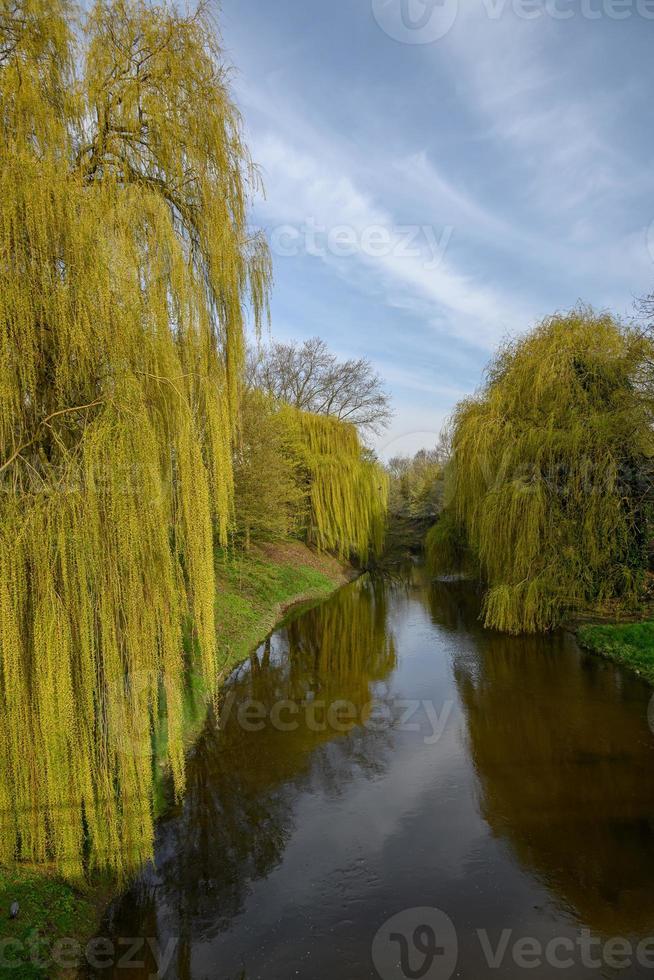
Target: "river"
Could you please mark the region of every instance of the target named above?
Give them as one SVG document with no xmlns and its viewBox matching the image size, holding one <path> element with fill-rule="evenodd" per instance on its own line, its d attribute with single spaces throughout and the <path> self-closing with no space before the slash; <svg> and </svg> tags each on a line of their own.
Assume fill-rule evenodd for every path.
<svg viewBox="0 0 654 980">
<path fill-rule="evenodd" d="M 421 978 L 611 977 L 651 975 L 654 961 L 654 851 L 654 736 L 647 721 L 651 691 L 636 677 L 579 650 L 570 634 L 513 638 L 480 629 L 475 587 L 461 582 L 430 582 L 417 566 L 395 581 L 358 580 L 319 606 L 293 615 L 228 680 L 219 710 L 212 712 L 188 759 L 187 794 L 158 824 L 155 859 L 108 911 L 101 931 L 122 954 L 92 976 L 179 978 L 183 980 L 347 980 Z"/>
</svg>

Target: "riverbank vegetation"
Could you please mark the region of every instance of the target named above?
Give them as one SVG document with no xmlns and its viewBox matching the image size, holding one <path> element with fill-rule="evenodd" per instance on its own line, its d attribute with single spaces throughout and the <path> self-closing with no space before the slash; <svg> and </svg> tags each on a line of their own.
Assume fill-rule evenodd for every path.
<svg viewBox="0 0 654 980">
<path fill-rule="evenodd" d="M 581 647 L 637 672 L 653 685 L 654 683 L 654 621 L 617 624 L 583 625 L 576 632 Z"/>
<path fill-rule="evenodd" d="M 11 0 L 0 7 L 0 188 L 4 203 L 0 227 L 0 702 L 0 864 L 40 864 L 77 883 L 97 873 L 123 879 L 152 854 L 156 762 L 165 766 L 178 797 L 185 789 L 185 681 L 192 675 L 208 696 L 219 682 L 229 619 L 221 600 L 233 594 L 226 568 L 243 566 L 260 544 L 289 537 L 362 563 L 382 543 L 386 477 L 349 422 L 305 411 L 245 385 L 245 325 L 258 331 L 266 322 L 271 263 L 264 237 L 249 226 L 249 205 L 260 186 L 228 84 L 229 75 L 203 7 L 189 15 L 137 0 L 100 1 L 84 16 L 65 0 Z M 288 586 L 304 594 L 308 585 L 302 574 Z"/>
<path fill-rule="evenodd" d="M 261 643 L 290 607 L 297 602 L 315 602 L 325 598 L 348 579 L 348 568 L 330 556 L 317 554 L 297 540 L 253 547 L 249 552 L 238 550 L 218 551 L 216 557 L 216 596 L 215 611 L 218 640 L 216 654 L 219 678 L 226 678 L 234 666 L 244 660 Z M 5 921 L 2 938 L 18 944 L 6 949 L 5 963 L 11 963 L 11 975 L 21 979 L 66 976 L 64 967 L 75 964 L 97 925 L 104 907 L 114 894 L 116 882 L 112 874 L 87 876 L 85 881 L 66 879 L 51 865 L 16 862 L 0 869 L 0 908 L 7 910 L 17 900 L 21 911 L 16 919 Z M 155 744 L 150 741 L 150 721 L 146 716 L 141 733 L 140 750 L 152 759 L 154 774 L 152 805 L 154 818 L 162 814 L 173 800 L 174 792 L 166 762 L 165 725 L 157 727 Z M 184 747 L 188 749 L 201 732 L 207 717 L 206 689 L 199 677 L 184 685 L 182 704 Z"/>
<path fill-rule="evenodd" d="M 425 536 L 443 508 L 444 474 L 447 456 L 445 447 L 440 446 L 432 449 L 422 449 L 412 456 L 396 456 L 390 459 L 387 466 L 389 477 L 389 491 L 385 545 L 386 561 L 401 562 L 411 555 L 420 553 L 424 545 Z"/>
<path fill-rule="evenodd" d="M 488 367 L 486 383 L 477 395 L 460 403 L 451 422 L 451 453 L 446 472 L 445 512 L 427 538 L 428 558 L 435 573 L 472 565 L 486 587 L 482 616 L 486 626 L 509 632 L 536 632 L 554 627 L 570 614 L 582 610 L 637 611 L 648 568 L 648 546 L 651 532 L 654 453 L 652 404 L 647 385 L 647 367 L 653 348 L 647 334 L 623 325 L 610 316 L 582 308 L 550 318 L 526 336 L 503 346 Z"/>
<path fill-rule="evenodd" d="M 425 539 L 432 569 L 474 571 L 485 584 L 485 625 L 512 632 L 548 629 L 579 608 L 636 609 L 647 570 L 654 449 L 648 367 L 653 361 L 651 340 L 607 316 L 581 309 L 552 319 L 498 352 L 480 395 L 458 406 L 447 444 L 382 467 L 364 440 L 390 421 L 389 395 L 367 359 L 339 361 L 319 338 L 294 344 L 246 344 L 266 328 L 272 269 L 267 243 L 248 220 L 260 177 L 245 144 L 226 65 L 204 6 L 192 15 L 142 0 L 102 0 L 81 11 L 65 0 L 0 0 L 0 194 L 0 711 L 0 866 L 0 897 L 19 896 L 23 917 L 7 928 L 10 939 L 47 928 L 54 935 L 88 930 L 98 881 L 104 891 L 127 879 L 152 853 L 155 818 L 186 790 L 186 752 L 227 672 L 262 640 L 290 602 L 322 598 L 345 579 L 349 564 L 365 567 L 385 553 L 401 560 Z M 391 670 L 394 652 L 383 640 L 378 677 Z M 373 651 L 375 617 L 357 635 Z"/>
</svg>

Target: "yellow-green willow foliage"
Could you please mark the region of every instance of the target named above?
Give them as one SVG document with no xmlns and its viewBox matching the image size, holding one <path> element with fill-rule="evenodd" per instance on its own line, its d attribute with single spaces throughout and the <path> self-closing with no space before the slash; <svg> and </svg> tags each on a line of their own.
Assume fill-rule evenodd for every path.
<svg viewBox="0 0 654 980">
<path fill-rule="evenodd" d="M 566 612 L 588 606 L 632 603 L 638 595 L 645 559 L 647 524 L 645 497 L 654 449 L 649 407 L 637 388 L 645 342 L 608 316 L 582 309 L 546 320 L 526 338 L 507 345 L 490 365 L 487 384 L 479 395 L 458 405 L 453 422 L 450 516 L 461 524 L 488 586 L 484 606 L 485 625 L 509 632 L 545 630 L 557 624 Z M 461 550 L 461 540 L 450 533 L 448 542 Z M 438 532 L 433 532 L 432 551 L 438 547 Z"/>
<path fill-rule="evenodd" d="M 425 551 L 427 568 L 432 575 L 439 575 L 452 573 L 461 574 L 475 570 L 476 566 L 468 546 L 465 531 L 462 525 L 453 515 L 450 509 L 444 509 L 427 533 L 425 541 Z"/>
<path fill-rule="evenodd" d="M 290 431 L 294 431 L 301 468 L 304 472 L 309 514 L 306 537 L 310 544 L 343 557 L 357 556 L 365 561 L 369 554 L 377 554 L 382 550 L 388 495 L 388 477 L 385 471 L 362 445 L 355 427 L 336 418 L 299 411 L 284 405 L 280 410 Z"/>
<path fill-rule="evenodd" d="M 245 388 L 241 397 L 240 428 L 234 455 L 234 477 L 235 493 L 234 526 L 236 542 L 247 547 L 254 542 L 282 539 L 299 533 L 304 525 L 306 514 L 306 495 L 303 488 L 293 428 L 289 428 L 285 415 L 268 395 L 256 388 Z"/>
<path fill-rule="evenodd" d="M 183 17 L 170 8 L 123 0 L 95 5 L 87 20 L 83 44 L 72 31 L 73 15 L 65 0 L 0 0 L 0 651 L 0 863 L 19 858 L 52 862 L 72 878 L 93 867 L 109 867 L 121 874 L 150 854 L 152 837 L 152 729 L 165 702 L 168 756 L 178 792 L 185 784 L 181 732 L 182 628 L 191 622 L 205 677 L 211 678 L 215 668 L 213 534 L 226 539 L 233 492 L 231 457 L 243 339 L 243 305 L 251 302 L 255 321 L 262 315 L 270 273 L 265 248 L 247 229 L 247 203 L 254 176 L 214 40 L 203 15 Z"/>
</svg>

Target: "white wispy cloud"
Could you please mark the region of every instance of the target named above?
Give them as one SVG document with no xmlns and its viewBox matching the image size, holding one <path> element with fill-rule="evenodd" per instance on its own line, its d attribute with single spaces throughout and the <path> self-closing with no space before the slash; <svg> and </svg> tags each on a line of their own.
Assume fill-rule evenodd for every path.
<svg viewBox="0 0 654 980">
<path fill-rule="evenodd" d="M 395 306 L 413 310 L 416 299 L 432 305 L 430 322 L 469 342 L 488 349 L 508 331 L 523 328 L 529 313 L 514 299 L 470 272 L 464 273 L 450 262 L 446 253 L 439 265 L 434 265 L 433 243 L 421 231 L 410 248 L 420 250 L 420 254 L 407 255 L 405 235 L 397 230 L 405 224 L 403 218 L 378 204 L 357 186 L 351 172 L 357 170 L 343 157 L 338 166 L 327 165 L 318 158 L 291 145 L 278 136 L 268 132 L 256 141 L 256 152 L 269 186 L 274 189 L 260 211 L 269 225 L 294 225 L 301 229 L 308 223 L 328 230 L 336 225 L 348 226 L 360 233 L 373 227 L 386 228 L 392 238 L 387 254 L 374 256 L 359 248 L 351 258 L 343 259 L 327 252 L 320 257 L 342 275 L 354 277 L 373 276 L 378 288 L 385 288 L 388 299 Z M 425 226 L 442 241 L 443 229 L 430 226 L 425 218 Z M 445 322 L 433 319 L 439 313 Z"/>
<path fill-rule="evenodd" d="M 602 195 L 613 194 L 629 187 L 631 165 L 610 132 L 610 124 L 619 109 L 622 93 L 605 89 L 600 85 L 580 85 L 577 70 L 586 57 L 581 43 L 574 51 L 575 61 L 571 63 L 561 45 L 563 24 L 545 16 L 531 21 L 516 17 L 508 4 L 500 17 L 490 18 L 487 3 L 461 5 L 459 20 L 447 40 L 448 50 L 455 60 L 454 71 L 474 110 L 486 119 L 489 137 L 517 155 L 512 159 L 526 177 L 525 191 L 531 203 L 552 212 L 568 212 Z M 592 38 L 586 35 L 586 44 L 592 46 Z"/>
<path fill-rule="evenodd" d="M 321 11 L 322 21 L 351 16 L 368 45 L 363 62 L 359 51 L 327 43 L 320 57 L 299 0 L 291 0 L 280 23 L 261 5 L 254 30 L 238 0 L 223 0 L 236 45 L 228 52 L 240 69 L 236 82 L 253 156 L 260 165 L 268 194 L 254 216 L 270 230 L 280 225 L 348 226 L 358 232 L 357 245 L 348 258 L 323 251 L 314 257 L 276 258 L 279 287 L 273 333 L 289 338 L 320 333 L 340 352 L 372 355 L 397 395 L 392 438 L 435 432 L 463 391 L 475 389 L 490 349 L 505 335 L 523 331 L 543 316 L 583 300 L 624 313 L 654 279 L 654 257 L 647 248 L 647 229 L 654 216 L 654 172 L 644 163 L 645 131 L 636 132 L 631 118 L 630 142 L 623 139 L 625 110 L 643 86 L 636 72 L 612 72 L 607 80 L 604 66 L 612 52 L 607 37 L 586 24 L 515 18 L 509 2 L 496 20 L 487 14 L 500 0 L 461 1 L 458 21 L 447 37 L 425 50 L 403 49 L 379 30 L 364 3 L 345 10 L 345 0 Z M 403 255 L 396 229 L 417 222 L 447 245 L 441 263 L 433 263 L 434 243 L 422 234 L 418 253 Z M 361 232 L 377 224 L 395 235 L 386 253 L 373 255 L 360 245 Z M 334 112 L 325 92 L 342 101 L 347 124 Z M 381 80 L 393 112 L 375 89 Z M 406 119 L 397 116 L 405 104 Z"/>
</svg>

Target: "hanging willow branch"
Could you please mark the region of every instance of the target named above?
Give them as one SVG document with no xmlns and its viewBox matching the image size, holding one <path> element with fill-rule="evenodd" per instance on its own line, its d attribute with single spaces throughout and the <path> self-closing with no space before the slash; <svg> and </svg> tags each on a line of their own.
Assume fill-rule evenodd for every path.
<svg viewBox="0 0 654 980">
<path fill-rule="evenodd" d="M 83 406 L 76 406 L 59 410 L 51 413 L 39 423 L 39 427 L 49 424 L 56 417 L 69 413 L 80 412 L 98 405 L 102 404 L 102 400 L 96 400 Z M 21 457 L 23 451 L 29 447 L 38 437 L 38 431 L 34 436 L 25 442 L 12 454 L 7 461 L 0 465 L 0 474 L 12 464 L 17 458 Z"/>
<path fill-rule="evenodd" d="M 309 521 L 306 539 L 318 548 L 347 558 L 357 556 L 365 562 L 370 554 L 379 555 L 383 545 L 388 495 L 388 477 L 385 471 L 363 448 L 354 425 L 329 416 L 316 415 L 285 406 L 281 409 L 288 429 L 295 432 L 309 503 Z"/>
<path fill-rule="evenodd" d="M 166 755 L 179 793 L 184 785 L 182 727 L 183 627 L 191 623 L 201 671 L 210 684 L 215 672 L 213 541 L 226 538 L 233 501 L 232 449 L 243 348 L 244 309 L 250 306 L 257 324 L 265 314 L 270 275 L 269 258 L 261 238 L 247 228 L 248 202 L 256 180 L 214 37 L 202 12 L 190 17 L 136 0 L 97 3 L 87 18 L 83 46 L 72 34 L 73 13 L 66 0 L 0 0 L 0 336 L 0 662 L 0 863 L 17 858 L 53 862 L 72 878 L 95 866 L 126 874 L 152 851 L 153 737 L 163 705 L 166 712 Z"/>
<path fill-rule="evenodd" d="M 557 625 L 566 613 L 590 607 L 628 607 L 637 601 L 646 565 L 654 452 L 651 405 L 639 381 L 649 342 L 607 316 L 582 308 L 564 316 L 551 317 L 524 339 L 507 345 L 490 364 L 487 383 L 479 396 L 459 404 L 453 420 L 452 461 L 448 475 L 451 497 L 447 515 L 430 536 L 428 544 L 433 564 L 442 566 L 438 556 L 469 565 L 472 553 L 477 556 L 488 587 L 484 605 L 485 625 L 509 632 L 538 631 Z"/>
</svg>

